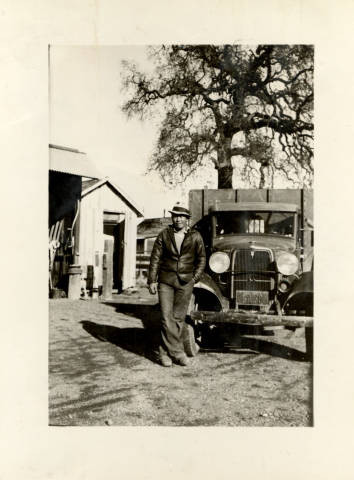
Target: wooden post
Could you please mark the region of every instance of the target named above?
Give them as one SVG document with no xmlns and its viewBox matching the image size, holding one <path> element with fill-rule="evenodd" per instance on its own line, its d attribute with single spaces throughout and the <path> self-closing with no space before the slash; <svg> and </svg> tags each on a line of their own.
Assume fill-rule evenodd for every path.
<svg viewBox="0 0 354 480">
<path fill-rule="evenodd" d="M 113 275 L 113 254 L 114 244 L 113 240 L 105 240 L 104 252 L 103 257 L 103 274 L 102 279 L 103 283 L 102 292 L 102 296 L 104 300 L 108 300 L 112 299 Z"/>
<path fill-rule="evenodd" d="M 80 235 L 80 231 L 81 203 L 80 199 L 78 199 L 77 202 L 77 216 L 76 221 L 74 227 L 74 242 L 73 263 L 76 265 L 80 265 L 80 253 L 79 249 Z"/>
<path fill-rule="evenodd" d="M 79 255 L 79 246 L 80 224 L 80 199 L 77 200 L 76 222 L 74 228 L 74 241 L 73 264 L 69 266 L 69 273 L 68 298 L 75 300 L 79 299 L 81 294 L 81 269 Z"/>
<path fill-rule="evenodd" d="M 92 299 L 97 299 L 98 297 L 98 290 L 97 273 L 97 267 L 94 267 L 93 285 L 92 292 Z"/>
<path fill-rule="evenodd" d="M 86 289 L 91 293 L 92 293 L 94 277 L 94 266 L 92 265 L 87 265 L 87 271 L 86 278 L 87 276 L 86 283 Z"/>
<path fill-rule="evenodd" d="M 208 214 L 209 212 L 209 193 L 208 188 L 204 188 L 202 191 L 202 217 Z"/>
</svg>

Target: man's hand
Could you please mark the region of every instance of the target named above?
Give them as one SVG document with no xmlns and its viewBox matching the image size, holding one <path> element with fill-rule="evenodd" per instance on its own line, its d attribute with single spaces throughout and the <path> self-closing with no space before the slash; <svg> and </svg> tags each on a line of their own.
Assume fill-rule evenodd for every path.
<svg viewBox="0 0 354 480">
<path fill-rule="evenodd" d="M 150 294 L 154 295 L 155 294 L 157 293 L 157 284 L 155 281 L 154 283 L 150 283 L 149 286 L 149 290 Z"/>
</svg>

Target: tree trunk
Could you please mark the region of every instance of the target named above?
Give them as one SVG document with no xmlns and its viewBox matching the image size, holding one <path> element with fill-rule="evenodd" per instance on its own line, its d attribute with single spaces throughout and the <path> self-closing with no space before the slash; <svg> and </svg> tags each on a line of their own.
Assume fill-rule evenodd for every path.
<svg viewBox="0 0 354 480">
<path fill-rule="evenodd" d="M 232 183 L 233 172 L 233 168 L 230 164 L 226 166 L 220 167 L 218 169 L 218 188 L 221 189 L 233 188 Z"/>
<path fill-rule="evenodd" d="M 259 188 L 262 189 L 265 187 L 265 166 L 261 165 L 260 168 L 260 179 Z"/>
<path fill-rule="evenodd" d="M 217 153 L 218 155 L 218 188 L 223 189 L 232 188 L 233 168 L 231 162 L 231 144 L 232 138 L 224 136 L 219 139 L 219 145 Z"/>
</svg>

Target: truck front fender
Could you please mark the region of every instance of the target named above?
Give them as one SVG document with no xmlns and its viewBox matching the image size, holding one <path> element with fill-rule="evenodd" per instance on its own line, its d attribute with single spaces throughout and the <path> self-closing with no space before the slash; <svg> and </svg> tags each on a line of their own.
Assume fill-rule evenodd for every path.
<svg viewBox="0 0 354 480">
<path fill-rule="evenodd" d="M 300 278 L 293 283 L 291 290 L 285 299 L 283 304 L 283 308 L 285 312 L 291 312 L 295 311 L 302 314 L 307 315 L 313 315 L 313 271 L 309 271 L 303 273 Z"/>
<path fill-rule="evenodd" d="M 207 273 L 203 273 L 200 278 L 200 279 L 194 286 L 193 292 L 195 296 L 195 300 L 198 305 L 198 309 L 202 310 L 221 311 L 229 308 L 229 302 L 222 294 L 219 287 Z"/>
</svg>

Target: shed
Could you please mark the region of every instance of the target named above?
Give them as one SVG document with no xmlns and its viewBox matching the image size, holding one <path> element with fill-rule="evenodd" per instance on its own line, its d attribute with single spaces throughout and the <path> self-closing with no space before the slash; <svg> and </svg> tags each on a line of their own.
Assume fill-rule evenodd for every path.
<svg viewBox="0 0 354 480">
<path fill-rule="evenodd" d="M 136 252 L 137 219 L 143 216 L 142 209 L 117 184 L 107 177 L 99 180 L 83 180 L 81 198 L 80 227 L 80 234 L 79 247 L 80 257 L 79 261 L 82 268 L 82 276 L 86 283 L 86 288 L 92 288 L 92 281 L 99 289 L 102 284 L 103 255 L 105 251 L 105 240 L 113 242 L 113 289 L 120 291 L 135 286 L 136 278 L 135 266 Z"/>
</svg>

